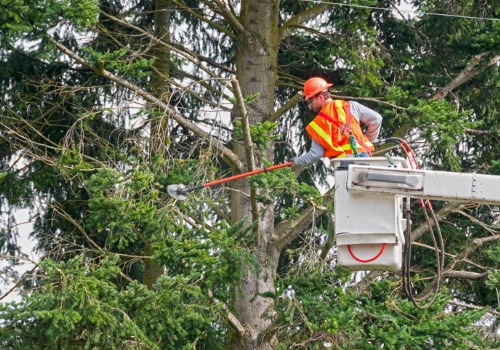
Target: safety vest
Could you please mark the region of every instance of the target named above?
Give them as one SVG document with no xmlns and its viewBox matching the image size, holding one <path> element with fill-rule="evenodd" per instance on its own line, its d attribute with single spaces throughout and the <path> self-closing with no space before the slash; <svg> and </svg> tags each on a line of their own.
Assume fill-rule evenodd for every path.
<svg viewBox="0 0 500 350">
<path fill-rule="evenodd" d="M 323 107 L 314 120 L 307 125 L 306 130 L 309 136 L 325 148 L 325 152 L 324 156 L 330 158 L 341 158 L 354 153 L 349 142 L 349 136 L 353 134 L 356 141 L 356 148 L 358 153 L 374 151 L 374 146 L 366 137 L 363 133 L 358 120 L 351 115 L 349 102 L 341 100 L 334 100 Z"/>
</svg>

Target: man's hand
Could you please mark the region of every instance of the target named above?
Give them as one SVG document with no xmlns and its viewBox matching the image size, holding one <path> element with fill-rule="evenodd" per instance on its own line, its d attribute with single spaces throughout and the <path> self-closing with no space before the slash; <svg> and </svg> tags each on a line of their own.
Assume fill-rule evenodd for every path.
<svg viewBox="0 0 500 350">
<path fill-rule="evenodd" d="M 292 171 L 296 172 L 302 169 L 302 166 L 297 164 L 296 165 L 295 159 L 296 159 L 295 157 L 290 160 L 294 163 L 291 166 Z"/>
</svg>

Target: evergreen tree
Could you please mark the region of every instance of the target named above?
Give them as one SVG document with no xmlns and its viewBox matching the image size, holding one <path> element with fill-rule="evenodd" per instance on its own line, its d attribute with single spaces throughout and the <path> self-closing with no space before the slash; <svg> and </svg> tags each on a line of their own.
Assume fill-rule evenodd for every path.
<svg viewBox="0 0 500 350">
<path fill-rule="evenodd" d="M 497 341 L 498 311 L 499 207 L 437 204 L 447 255 L 442 292 L 430 309 L 422 311 L 404 299 L 399 275 L 370 273 L 359 281 L 337 266 L 331 244 L 332 193 L 320 194 L 313 185 L 325 185 L 329 170 L 319 164 L 297 177 L 287 168 L 192 193 L 185 202 L 167 196 L 167 184 L 196 184 L 282 162 L 308 147 L 303 128 L 311 116 L 298 93 L 305 79 L 319 75 L 334 83 L 334 97 L 357 100 L 378 110 L 384 117 L 383 136 L 405 137 L 421 157 L 422 166 L 455 171 L 499 173 L 498 69 L 499 7 L 493 1 L 411 1 L 420 15 L 409 20 L 392 10 L 392 2 L 364 0 L 346 2 L 177 0 L 103 1 L 50 1 L 0 0 L 5 10 L 0 16 L 0 76 L 4 98 L 0 110 L 0 145 L 2 209 L 2 253 L 17 255 L 15 209 L 29 208 L 35 223 L 33 234 L 43 257 L 32 273 L 21 277 L 25 292 L 20 301 L 0 306 L 2 348 L 20 349 L 186 349 L 377 348 L 400 349 L 489 348 Z M 412 263 L 432 269 L 434 252 L 427 248 L 425 218 L 415 215 L 412 239 L 419 240 Z"/>
</svg>

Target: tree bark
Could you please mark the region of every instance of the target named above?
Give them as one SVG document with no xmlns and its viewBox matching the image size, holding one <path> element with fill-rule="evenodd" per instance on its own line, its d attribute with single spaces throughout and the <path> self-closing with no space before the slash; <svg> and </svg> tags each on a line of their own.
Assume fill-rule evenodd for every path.
<svg viewBox="0 0 500 350">
<path fill-rule="evenodd" d="M 162 101 L 168 105 L 169 92 L 168 94 L 169 87 L 168 80 L 169 76 L 170 52 L 166 46 L 156 43 L 153 50 L 153 55 L 155 59 L 153 66 L 152 83 L 153 93 Z M 167 149 L 170 142 L 168 132 L 169 113 L 165 113 L 156 119 L 151 120 L 150 129 L 150 159 L 157 157 L 165 158 Z M 169 39 L 169 31 L 171 10 L 169 8 L 170 0 L 155 0 L 155 37 L 164 42 L 168 43 Z M 144 260 L 144 265 L 143 282 L 149 289 L 153 289 L 154 282 L 164 273 L 163 267 L 155 264 L 149 256 L 152 256 L 154 252 L 149 241 L 145 241 L 145 255 L 149 257 Z M 148 240 L 149 236 L 144 239 Z"/>
<path fill-rule="evenodd" d="M 246 218 L 248 224 L 256 222 L 255 231 L 255 240 L 252 252 L 258 263 L 258 269 L 251 262 L 246 265 L 239 288 L 234 294 L 232 305 L 235 313 L 247 332 L 234 334 L 230 342 L 230 348 L 235 350 L 260 349 L 274 349 L 278 346 L 276 336 L 270 331 L 274 307 L 274 299 L 270 296 L 275 294 L 274 284 L 280 252 L 274 246 L 273 234 L 274 220 L 274 205 L 262 206 L 255 201 L 255 191 L 251 191 L 247 180 L 234 182 L 231 200 L 232 223 Z M 263 121 L 271 116 L 274 110 L 274 88 L 276 79 L 279 1 L 264 1 L 248 0 L 242 2 L 240 21 L 244 30 L 240 33 L 236 56 L 237 73 L 236 77 L 239 83 L 243 97 L 259 93 L 259 98 L 248 106 L 248 124 L 255 124 Z M 248 167 L 250 163 L 245 151 L 245 144 L 235 142 L 233 150 Z M 268 160 L 273 160 L 272 145 L 263 153 Z M 254 151 L 255 162 L 257 167 L 263 162 Z M 235 117 L 245 117 L 236 114 Z"/>
</svg>

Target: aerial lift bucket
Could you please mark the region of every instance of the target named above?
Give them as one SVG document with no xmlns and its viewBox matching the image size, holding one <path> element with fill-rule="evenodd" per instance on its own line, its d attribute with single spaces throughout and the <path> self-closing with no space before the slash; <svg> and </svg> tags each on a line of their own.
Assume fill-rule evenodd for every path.
<svg viewBox="0 0 500 350">
<path fill-rule="evenodd" d="M 337 258 L 340 265 L 354 271 L 363 270 L 398 271 L 402 267 L 402 253 L 404 241 L 404 230 L 406 226 L 406 221 L 403 217 L 403 198 L 392 195 L 373 195 L 347 192 L 347 171 L 349 163 L 358 163 L 380 166 L 386 166 L 406 168 L 406 160 L 402 158 L 393 158 L 390 163 L 386 157 L 374 157 L 370 158 L 353 158 L 349 160 L 331 160 L 336 169 L 335 174 L 335 236 L 337 248 Z"/>
</svg>

